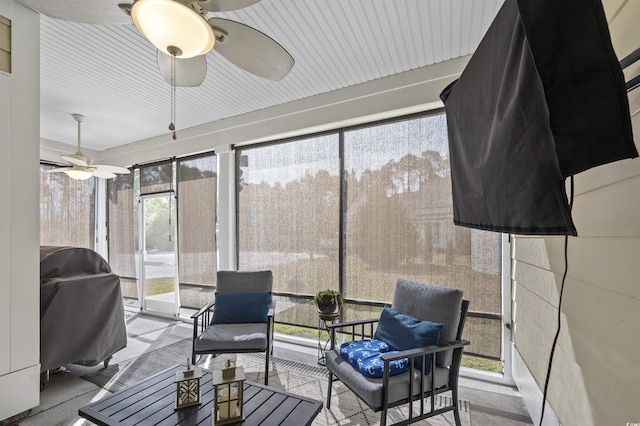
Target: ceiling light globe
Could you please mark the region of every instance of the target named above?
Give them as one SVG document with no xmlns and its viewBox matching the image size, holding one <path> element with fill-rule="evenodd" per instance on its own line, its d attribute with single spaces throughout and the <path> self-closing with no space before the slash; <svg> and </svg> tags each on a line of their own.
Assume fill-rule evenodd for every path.
<svg viewBox="0 0 640 426">
<path fill-rule="evenodd" d="M 88 171 L 75 169 L 69 169 L 71 170 L 66 170 L 65 172 L 70 178 L 78 180 L 85 180 L 91 177 L 92 173 Z"/>
<path fill-rule="evenodd" d="M 181 58 L 189 58 L 207 53 L 214 47 L 215 37 L 211 28 L 204 18 L 191 8 L 173 0 L 138 0 L 133 3 L 131 11 L 131 16 L 137 28 L 153 45 L 164 53 L 170 54 L 169 47 L 179 48 Z"/>
</svg>

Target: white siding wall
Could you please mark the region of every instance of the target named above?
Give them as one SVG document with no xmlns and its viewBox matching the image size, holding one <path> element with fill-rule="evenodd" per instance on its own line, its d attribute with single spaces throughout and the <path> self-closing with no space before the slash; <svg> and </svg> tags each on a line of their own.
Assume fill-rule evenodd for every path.
<svg viewBox="0 0 640 426">
<path fill-rule="evenodd" d="M 0 72 L 0 173 L 0 192 L 2 196 L 0 209 L 0 421 L 38 405 L 39 401 L 39 287 L 38 197 L 39 189 L 38 173 L 39 137 L 39 16 L 13 0 L 0 0 L 0 14 L 12 20 L 12 74 Z"/>
<path fill-rule="evenodd" d="M 568 239 L 568 271 L 562 307 L 562 328 L 553 363 L 548 398 L 548 402 L 561 424 L 569 425 L 624 425 L 628 422 L 640 422 L 640 405 L 638 401 L 640 377 L 640 340 L 637 333 L 640 328 L 640 159 L 625 160 L 590 170 L 575 177 L 575 196 L 573 216 L 580 237 Z M 559 290 L 564 269 L 563 238 L 515 237 L 512 255 L 513 269 L 513 339 L 518 356 L 537 384 L 536 392 L 524 391 L 535 424 L 539 422 L 540 399 L 545 379 L 548 358 L 556 327 Z M 640 46 L 640 1 L 610 2 L 614 7 L 607 10 L 612 38 L 618 57 L 622 58 Z M 636 146 L 640 145 L 640 88 L 629 94 Z M 516 380 L 522 389 L 529 389 L 521 374 L 516 374 Z M 626 78 L 639 74 L 640 64 L 635 64 Z"/>
</svg>

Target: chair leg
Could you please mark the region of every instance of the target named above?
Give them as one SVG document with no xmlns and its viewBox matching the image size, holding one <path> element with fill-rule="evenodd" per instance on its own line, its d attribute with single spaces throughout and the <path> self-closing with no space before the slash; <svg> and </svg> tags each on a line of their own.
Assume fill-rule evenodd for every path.
<svg viewBox="0 0 640 426">
<path fill-rule="evenodd" d="M 330 371 L 329 373 L 328 388 L 327 397 L 327 401 L 326 405 L 327 409 L 330 409 L 331 403 L 332 384 L 333 380 L 333 375 Z"/>
<path fill-rule="evenodd" d="M 269 374 L 270 353 L 270 349 L 267 345 L 267 349 L 265 352 L 265 357 L 266 361 L 265 368 L 265 385 L 268 386 Z"/>
<path fill-rule="evenodd" d="M 380 426 L 386 426 L 387 416 L 387 408 L 386 406 L 382 408 L 381 413 L 380 422 Z"/>
<path fill-rule="evenodd" d="M 453 388 L 455 389 L 452 389 L 452 397 L 454 408 L 453 410 L 456 426 L 461 426 L 461 422 L 459 410 L 459 403 L 458 399 L 457 388 Z"/>
</svg>

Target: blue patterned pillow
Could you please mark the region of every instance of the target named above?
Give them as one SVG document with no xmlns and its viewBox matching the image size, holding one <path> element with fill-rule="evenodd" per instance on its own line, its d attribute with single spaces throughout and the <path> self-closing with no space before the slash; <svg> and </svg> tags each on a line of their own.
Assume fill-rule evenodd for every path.
<svg viewBox="0 0 640 426">
<path fill-rule="evenodd" d="M 359 361 L 368 358 L 377 354 L 388 352 L 390 348 L 388 344 L 379 340 L 359 340 L 343 343 L 340 347 L 340 355 L 346 360 L 355 368 L 359 368 Z"/>
<path fill-rule="evenodd" d="M 379 353 L 369 357 L 358 362 L 358 368 L 361 374 L 362 374 L 366 377 L 375 378 L 382 378 L 383 375 L 384 363 L 380 358 L 381 354 Z M 389 369 L 389 375 L 392 376 L 406 372 L 409 366 L 408 358 L 402 358 L 402 359 L 391 361 Z M 389 354 L 399 352 L 397 351 L 388 351 Z"/>
</svg>

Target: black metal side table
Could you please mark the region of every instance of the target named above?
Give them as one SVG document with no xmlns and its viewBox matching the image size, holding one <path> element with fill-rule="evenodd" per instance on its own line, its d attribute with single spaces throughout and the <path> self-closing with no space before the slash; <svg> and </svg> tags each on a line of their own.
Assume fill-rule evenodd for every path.
<svg viewBox="0 0 640 426">
<path fill-rule="evenodd" d="M 328 349 L 330 344 L 331 334 L 327 326 L 328 324 L 332 324 L 339 321 L 339 313 L 331 314 L 327 314 L 319 313 L 318 328 L 318 345 L 317 349 L 318 353 L 318 365 L 326 366 L 325 357 L 325 353 Z M 325 341 L 322 337 L 323 330 L 329 333 L 329 337 Z"/>
</svg>

